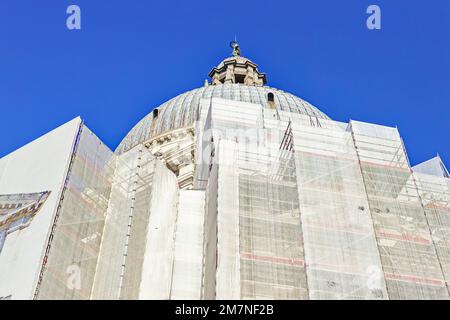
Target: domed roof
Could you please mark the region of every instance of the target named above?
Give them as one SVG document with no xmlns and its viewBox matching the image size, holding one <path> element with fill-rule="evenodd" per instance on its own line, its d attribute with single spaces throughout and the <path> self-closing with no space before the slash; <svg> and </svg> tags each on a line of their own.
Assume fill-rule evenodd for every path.
<svg viewBox="0 0 450 320">
<path fill-rule="evenodd" d="M 152 112 L 145 117 L 132 129 L 122 141 L 116 150 L 116 153 L 120 154 L 127 151 L 133 147 L 153 137 L 172 130 L 190 126 L 194 124 L 199 110 L 201 99 L 208 99 L 214 97 L 238 101 L 260 104 L 265 108 L 269 108 L 268 101 L 268 94 L 273 92 L 275 109 L 279 110 L 308 115 L 322 119 L 329 119 L 329 117 L 307 102 L 289 93 L 273 88 L 266 86 L 247 85 L 239 83 L 227 83 L 223 84 L 211 85 L 195 89 L 179 95 L 158 107 L 158 115 L 154 120 L 154 113 Z"/>
</svg>

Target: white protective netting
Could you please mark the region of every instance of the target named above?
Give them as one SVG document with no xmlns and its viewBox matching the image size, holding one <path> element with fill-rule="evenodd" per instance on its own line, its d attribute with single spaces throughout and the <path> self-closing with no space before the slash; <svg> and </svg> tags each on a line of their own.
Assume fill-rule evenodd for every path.
<svg viewBox="0 0 450 320">
<path fill-rule="evenodd" d="M 90 299 L 93 285 L 103 232 L 104 222 L 109 199 L 114 171 L 114 155 L 87 127 L 82 126 L 80 130 L 57 215 L 55 222 L 50 234 L 48 250 L 43 262 L 42 276 L 39 280 L 35 299 Z"/>
<path fill-rule="evenodd" d="M 387 295 L 375 235 L 357 155 L 353 143 L 351 133 L 344 131 L 332 121 L 321 120 L 320 123 L 315 123 L 304 117 L 292 119 L 298 194 L 303 232 L 309 296 L 310 299 L 386 299 Z"/>
<path fill-rule="evenodd" d="M 143 146 L 139 146 L 120 156 L 117 161 L 115 180 L 113 184 L 106 222 L 104 238 L 102 242 L 101 251 L 93 295 L 93 299 L 169 299 L 172 282 L 176 217 L 177 217 L 178 191 L 176 177 Z"/>
<path fill-rule="evenodd" d="M 450 179 L 442 176 L 436 176 L 414 172 L 414 176 L 418 187 L 420 197 L 423 205 L 437 255 L 447 284 L 447 289 L 449 289 L 450 279 Z"/>
<path fill-rule="evenodd" d="M 413 176 L 401 138 L 397 130 L 392 128 L 352 121 L 351 128 L 358 153 L 368 198 L 381 258 L 389 299 L 448 299 L 449 297 L 442 271 L 427 219 L 415 180 Z"/>
<path fill-rule="evenodd" d="M 200 299 L 202 294 L 201 290 L 203 269 L 203 243 L 204 229 L 205 203 L 205 191 L 201 190 L 181 190 L 179 197 L 178 215 L 176 225 L 176 230 L 174 254 L 173 281 L 172 279 L 171 299 Z"/>
<path fill-rule="evenodd" d="M 247 104 L 226 102 L 213 99 L 211 114 L 211 126 L 215 133 L 216 158 L 210 178 L 210 185 L 217 175 L 217 207 L 211 208 L 217 211 L 217 252 L 216 299 L 307 299 L 307 291 L 298 198 L 295 180 L 296 171 L 292 151 L 279 150 L 285 127 L 281 130 L 277 127 L 270 130 L 263 128 L 264 117 L 262 106 Z M 266 116 L 274 118 L 277 113 L 268 109 Z M 215 190 L 207 189 L 207 199 Z"/>
</svg>

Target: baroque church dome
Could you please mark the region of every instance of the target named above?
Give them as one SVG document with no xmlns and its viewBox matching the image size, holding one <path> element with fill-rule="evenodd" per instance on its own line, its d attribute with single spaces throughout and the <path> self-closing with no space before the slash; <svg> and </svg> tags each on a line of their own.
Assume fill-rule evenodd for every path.
<svg viewBox="0 0 450 320">
<path fill-rule="evenodd" d="M 192 126 L 198 117 L 201 99 L 220 98 L 263 105 L 264 108 L 273 108 L 284 111 L 302 114 L 321 119 L 329 119 L 329 117 L 306 101 L 292 94 L 265 85 L 266 77 L 264 73 L 260 73 L 256 64 L 244 57 L 240 56 L 240 49 L 234 47 L 233 56 L 225 59 L 210 71 L 211 83 L 205 82 L 205 86 L 183 93 L 164 103 L 156 108 L 135 125 L 122 141 L 116 150 L 118 154 L 123 153 L 153 137 L 175 130 Z"/>
</svg>

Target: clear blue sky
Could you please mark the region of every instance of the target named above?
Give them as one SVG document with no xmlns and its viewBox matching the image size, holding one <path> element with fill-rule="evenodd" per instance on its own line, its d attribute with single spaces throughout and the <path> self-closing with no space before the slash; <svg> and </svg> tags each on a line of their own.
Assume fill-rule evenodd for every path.
<svg viewBox="0 0 450 320">
<path fill-rule="evenodd" d="M 312 103 L 335 120 L 346 121 L 352 119 L 398 127 L 404 139 L 412 164 L 424 161 L 438 153 L 450 167 L 450 154 L 448 129 L 450 114 L 450 1 L 372 0 L 221 1 L 182 0 L 178 1 L 110 0 L 0 0 L 0 157 L 5 155 L 78 115 L 82 116 L 87 125 L 113 150 L 134 124 L 161 103 L 180 93 L 202 85 L 210 68 L 230 54 L 229 41 L 237 35 L 243 54 L 259 64 L 261 70 L 267 73 L 269 85 L 291 92 Z M 69 31 L 66 27 L 66 8 L 71 4 L 80 5 L 82 12 L 82 31 Z M 366 8 L 372 3 L 382 8 L 382 31 L 369 31 L 366 27 Z"/>
</svg>

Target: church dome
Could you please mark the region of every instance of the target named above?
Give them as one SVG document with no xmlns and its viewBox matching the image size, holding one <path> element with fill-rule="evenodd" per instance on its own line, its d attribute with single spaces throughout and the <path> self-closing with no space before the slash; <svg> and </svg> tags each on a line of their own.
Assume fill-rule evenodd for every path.
<svg viewBox="0 0 450 320">
<path fill-rule="evenodd" d="M 283 111 L 307 115 L 321 119 L 330 119 L 325 114 L 307 102 L 291 94 L 265 85 L 267 81 L 265 73 L 260 72 L 257 64 L 242 56 L 239 45 L 235 40 L 229 44 L 233 49 L 233 55 L 225 59 L 217 66 L 212 69 L 208 74 L 211 79 L 211 83 L 206 82 L 204 87 L 198 88 L 179 95 L 156 108 L 139 122 L 127 135 L 116 149 L 116 153 L 120 154 L 149 139 L 169 132 L 173 130 L 191 127 L 198 118 L 201 100 L 215 97 L 225 99 L 259 104 L 266 108 L 274 108 L 279 111 Z"/>
<path fill-rule="evenodd" d="M 307 115 L 321 119 L 329 119 L 329 117 L 307 102 L 292 94 L 271 87 L 265 86 L 247 85 L 239 83 L 223 83 L 225 84 L 210 85 L 192 90 L 179 95 L 156 108 L 158 113 L 152 112 L 143 118 L 127 135 L 122 141 L 115 152 L 120 154 L 127 151 L 133 147 L 153 137 L 173 130 L 191 126 L 196 121 L 201 99 L 209 99 L 213 97 L 258 104 L 262 105 L 265 108 L 270 108 L 268 100 L 269 94 L 272 94 L 275 107 L 278 110 Z"/>
</svg>

